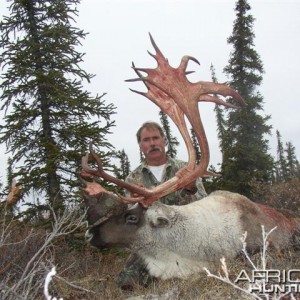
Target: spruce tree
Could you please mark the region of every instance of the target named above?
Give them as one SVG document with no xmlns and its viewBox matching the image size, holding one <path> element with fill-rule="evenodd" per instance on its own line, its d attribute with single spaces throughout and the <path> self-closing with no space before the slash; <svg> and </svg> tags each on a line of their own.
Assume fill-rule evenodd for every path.
<svg viewBox="0 0 300 300">
<path fill-rule="evenodd" d="M 129 174 L 130 172 L 130 164 L 129 159 L 124 149 L 115 152 L 114 155 L 119 161 L 120 163 L 120 167 L 118 168 L 115 167 L 114 172 L 115 176 L 120 179 L 125 180 Z"/>
<path fill-rule="evenodd" d="M 286 145 L 286 150 L 285 148 L 286 156 L 287 168 L 288 178 L 299 177 L 299 162 L 297 159 L 295 151 L 295 148 L 291 142 L 287 142 Z"/>
<path fill-rule="evenodd" d="M 117 158 L 118 162 L 118 164 L 114 164 L 113 168 L 113 172 L 115 176 L 116 177 L 124 181 L 125 181 L 130 172 L 130 164 L 128 156 L 123 148 L 122 150 L 116 151 L 113 153 L 113 157 Z M 112 189 L 116 192 L 125 196 L 124 189 L 119 187 L 114 186 Z M 108 183 L 108 189 L 111 189 Z"/>
<path fill-rule="evenodd" d="M 277 130 L 276 129 L 277 145 L 277 160 L 275 164 L 276 174 L 276 179 L 277 181 L 281 181 L 286 180 L 288 175 L 287 168 L 287 162 L 285 157 L 285 153 L 284 149 L 281 135 L 279 131 Z"/>
<path fill-rule="evenodd" d="M 201 159 L 201 153 L 200 146 L 198 140 L 196 136 L 196 134 L 193 128 L 190 129 L 192 142 L 195 150 L 196 156 L 196 164 L 199 164 Z"/>
<path fill-rule="evenodd" d="M 171 130 L 169 123 L 168 116 L 162 111 L 159 112 L 161 122 L 166 136 L 167 142 L 167 153 L 170 157 L 175 158 L 177 154 L 177 150 L 176 148 L 179 144 L 177 138 L 172 135 Z"/>
<path fill-rule="evenodd" d="M 80 0 L 55 0 L 51 1 L 37 0 L 10 1 L 9 15 L 3 18 L 0 24 L 1 39 L 0 44 L 2 51 L 0 59 L 2 70 L 0 87 L 2 92 L 0 97 L 1 107 L 4 117 L 0 130 L 0 143 L 6 143 L 7 151 L 11 157 L 9 164 L 12 171 L 11 176 L 18 178 L 18 183 L 22 185 L 23 193 L 37 192 L 56 207 L 63 207 L 65 200 L 70 201 L 77 190 L 78 182 L 77 175 L 81 157 L 86 152 L 89 142 L 93 141 L 95 145 L 101 147 L 101 154 L 103 158 L 111 146 L 106 137 L 114 123 L 110 118 L 116 108 L 111 104 L 106 104 L 103 98 L 104 94 L 93 97 L 83 87 L 83 81 L 88 83 L 94 75 L 88 73 L 80 67 L 84 54 L 77 51 L 86 34 L 74 26 L 74 19 L 77 15 L 76 6 Z"/>
<path fill-rule="evenodd" d="M 224 151 L 225 137 L 226 137 L 225 133 L 226 127 L 226 123 L 224 117 L 224 110 L 221 106 L 216 104 L 214 108 L 215 114 L 216 114 L 217 128 L 218 137 L 219 141 L 219 145 L 221 150 L 222 156 L 222 162 L 223 160 Z M 219 82 L 217 80 L 217 79 L 214 66 L 211 64 L 210 68 L 212 80 L 215 83 Z M 215 97 L 218 97 L 218 95 L 215 95 Z"/>
<path fill-rule="evenodd" d="M 224 138 L 224 154 L 222 167 L 223 179 L 223 188 L 249 196 L 251 196 L 251 182 L 254 180 L 265 182 L 269 181 L 271 177 L 273 164 L 272 158 L 268 153 L 268 141 L 265 137 L 270 134 L 271 126 L 267 125 L 270 117 L 263 114 L 263 98 L 257 90 L 262 81 L 263 67 L 260 57 L 254 48 L 254 34 L 252 30 L 254 19 L 249 12 L 251 8 L 246 0 L 238 0 L 235 7 L 236 15 L 236 19 L 234 22 L 232 35 L 228 39 L 228 43 L 233 46 L 228 65 L 224 68 L 224 72 L 229 76 L 231 87 L 238 91 L 245 100 L 247 104 L 247 106 L 237 110 L 228 109 L 228 117 L 226 123 L 226 132 Z"/>
</svg>

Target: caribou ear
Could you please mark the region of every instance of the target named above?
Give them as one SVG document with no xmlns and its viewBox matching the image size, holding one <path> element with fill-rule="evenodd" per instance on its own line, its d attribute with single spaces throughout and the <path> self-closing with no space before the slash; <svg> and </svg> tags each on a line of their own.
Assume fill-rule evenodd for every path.
<svg viewBox="0 0 300 300">
<path fill-rule="evenodd" d="M 158 228 L 161 228 L 168 227 L 171 223 L 175 216 L 175 213 L 171 206 L 157 205 L 155 206 L 157 207 L 150 211 L 148 209 L 148 217 L 150 226 Z"/>
<path fill-rule="evenodd" d="M 152 227 L 160 228 L 167 227 L 170 223 L 169 219 L 165 218 L 167 217 L 160 216 L 158 217 L 150 223 Z"/>
</svg>

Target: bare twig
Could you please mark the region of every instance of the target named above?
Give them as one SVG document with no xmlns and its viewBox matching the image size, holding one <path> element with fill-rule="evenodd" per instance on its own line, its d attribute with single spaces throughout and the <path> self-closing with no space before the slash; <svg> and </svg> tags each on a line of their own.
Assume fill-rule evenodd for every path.
<svg viewBox="0 0 300 300">
<path fill-rule="evenodd" d="M 50 206 L 53 218 L 52 231 L 47 233 L 41 246 L 33 254 L 22 270 L 18 279 L 13 278 L 12 275 L 3 273 L 0 286 L 1 288 L 1 296 L 8 300 L 13 299 L 34 299 L 35 297 L 41 290 L 44 285 L 45 270 L 49 270 L 49 266 L 53 265 L 54 258 L 51 258 L 52 255 L 50 246 L 55 239 L 59 237 L 69 235 L 82 227 L 86 227 L 85 213 L 79 215 L 74 209 L 66 209 L 60 214 L 56 213 Z M 10 241 L 13 236 L 13 230 L 12 221 L 9 223 L 2 222 L 0 230 L 0 249 L 5 246 L 13 247 L 18 244 L 23 245 L 27 243 L 36 234 L 32 228 L 26 237 L 20 241 L 12 242 Z M 60 278 L 60 276 L 55 276 L 60 280 L 74 288 L 83 290 L 88 292 L 92 292 Z"/>
</svg>

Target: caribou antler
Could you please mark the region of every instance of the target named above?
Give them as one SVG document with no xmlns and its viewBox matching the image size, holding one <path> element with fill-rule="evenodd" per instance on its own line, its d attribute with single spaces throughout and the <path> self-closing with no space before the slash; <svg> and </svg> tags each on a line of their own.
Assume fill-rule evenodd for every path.
<svg viewBox="0 0 300 300">
<path fill-rule="evenodd" d="M 112 176 L 104 171 L 102 162 L 99 156 L 95 152 L 92 147 L 92 143 L 90 143 L 89 148 L 90 153 L 92 157 L 93 157 L 97 164 L 98 168 L 96 169 L 91 168 L 88 163 L 89 153 L 82 157 L 81 166 L 82 164 L 82 170 L 80 174 L 82 182 L 86 185 L 86 191 L 91 195 L 97 195 L 98 193 L 107 192 L 102 186 L 93 182 L 91 183 L 87 181 L 83 180 L 83 178 L 92 177 L 99 177 L 104 179 L 130 191 L 137 194 L 145 196 L 143 197 L 129 198 L 130 197 L 125 198 L 119 195 L 124 201 L 129 202 L 133 202 L 133 203 L 137 202 L 142 201 L 145 197 L 150 196 L 146 189 L 137 185 L 130 184 L 117 178 Z"/>
<path fill-rule="evenodd" d="M 189 157 L 189 161 L 191 165 L 196 165 L 196 155 L 193 144 L 186 125 L 184 118 L 184 114 L 177 104 L 170 96 L 159 89 L 154 85 L 145 81 L 144 82 L 148 90 L 147 93 L 141 92 L 131 89 L 130 90 L 134 92 L 142 95 L 146 97 L 158 106 L 171 118 L 178 128 L 182 136 L 188 150 Z M 139 77 L 139 78 L 143 80 L 143 77 L 139 71 L 135 67 L 133 63 L 132 66 L 133 68 Z M 135 81 L 135 79 L 131 80 L 126 81 Z"/>
<path fill-rule="evenodd" d="M 189 60 L 199 63 L 196 59 L 190 56 L 183 56 L 179 68 L 172 68 L 155 43 L 151 35 L 150 36 L 151 42 L 157 54 L 148 53 L 157 61 L 158 65 L 155 69 L 143 68 L 133 68 L 137 71 L 145 72 L 148 76 L 129 80 L 127 81 L 138 81 L 142 80 L 148 88 L 148 92 L 143 95 L 153 101 L 152 98 L 156 99 L 156 103 L 165 113 L 170 114 L 165 109 L 164 99 L 159 97 L 159 93 L 164 92 L 176 105 L 175 110 L 180 109 L 182 114 L 186 116 L 195 132 L 197 138 L 199 142 L 201 153 L 201 164 L 197 167 L 199 175 L 204 176 L 209 162 L 209 151 L 205 133 L 200 117 L 198 101 L 208 101 L 227 106 L 234 107 L 234 106 L 221 100 L 209 94 L 219 94 L 223 96 L 230 96 L 238 100 L 241 104 L 245 104 L 241 96 L 232 89 L 224 84 L 209 82 L 203 82 L 191 83 L 186 77 L 187 72 L 186 70 Z M 185 122 L 181 120 L 175 120 L 170 116 L 180 131 L 184 130 L 187 131 Z M 188 167 L 184 169 L 193 170 L 195 165 L 195 160 L 189 160 Z M 184 138 L 190 156 L 192 151 L 187 138 Z"/>
<path fill-rule="evenodd" d="M 182 188 L 195 181 L 197 177 L 207 175 L 207 169 L 209 162 L 209 148 L 199 111 L 198 102 L 202 101 L 211 102 L 224 105 L 230 107 L 236 107 L 231 104 L 219 99 L 215 95 L 229 96 L 235 99 L 241 104 L 245 104 L 241 96 L 235 91 L 227 85 L 217 83 L 200 81 L 196 83 L 192 83 L 187 79 L 186 75 L 190 73 L 186 69 L 189 61 L 191 60 L 199 64 L 197 60 L 190 56 L 184 56 L 178 68 L 172 68 L 155 43 L 151 35 L 149 36 L 156 53 L 154 54 L 149 53 L 157 62 L 157 67 L 153 69 L 147 68 L 136 68 L 133 64 L 133 68 L 137 74 L 139 78 L 127 80 L 128 81 L 143 81 L 148 90 L 147 92 L 131 91 L 141 94 L 149 99 L 161 108 L 174 122 L 182 135 L 188 151 L 189 156 L 188 165 L 178 171 L 174 177 L 151 190 L 126 183 L 103 172 L 102 164 L 100 159 L 92 150 L 91 153 L 98 165 L 98 170 L 88 169 L 87 164 L 87 156 L 85 159 L 86 163 L 84 168 L 87 173 L 101 177 L 122 187 L 133 193 L 137 193 L 140 197 L 136 198 L 123 198 L 124 201 L 134 202 L 139 202 L 145 206 L 149 206 L 155 201 L 164 196 Z M 196 157 L 194 148 L 185 121 L 186 116 L 193 129 L 200 145 L 201 155 L 200 165 L 196 165 Z M 141 72 L 145 72 L 147 76 L 142 76 Z"/>
</svg>

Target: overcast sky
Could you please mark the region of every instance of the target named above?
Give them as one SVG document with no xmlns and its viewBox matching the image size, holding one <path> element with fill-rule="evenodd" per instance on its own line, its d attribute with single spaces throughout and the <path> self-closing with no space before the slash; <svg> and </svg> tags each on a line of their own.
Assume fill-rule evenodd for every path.
<svg viewBox="0 0 300 300">
<path fill-rule="evenodd" d="M 133 61 L 137 67 L 156 67 L 155 61 L 146 51 L 153 52 L 148 33 L 152 34 L 157 44 L 172 66 L 177 67 L 183 55 L 192 55 L 200 61 L 201 67 L 191 62 L 188 69 L 195 71 L 190 81 L 211 81 L 210 64 L 214 65 L 218 82 L 227 81 L 222 69 L 227 65 L 231 48 L 227 43 L 227 39 L 232 33 L 233 22 L 236 18 L 235 9 L 236 0 L 108 0 L 83 0 L 78 7 L 79 13 L 76 26 L 89 33 L 80 50 L 86 53 L 82 67 L 88 72 L 96 75 L 90 84 L 84 84 L 85 89 L 90 91 L 92 95 L 106 93 L 105 100 L 117 106 L 117 113 L 114 117 L 116 125 L 108 139 L 119 150 L 124 149 L 128 155 L 133 169 L 139 162 L 139 152 L 135 137 L 138 127 L 145 121 L 151 120 L 159 121 L 158 108 L 143 96 L 132 93 L 129 88 L 146 91 L 142 83 L 129 83 L 124 80 L 137 77 L 131 67 Z M 251 7 L 251 13 L 255 19 L 253 30 L 256 36 L 254 40 L 255 48 L 263 63 L 265 71 L 263 82 L 259 90 L 264 99 L 264 114 L 271 115 L 272 119 L 268 124 L 273 126 L 273 135 L 269 137 L 272 156 L 276 156 L 276 128 L 280 131 L 284 142 L 291 141 L 296 148 L 297 156 L 300 160 L 300 142 L 299 138 L 300 128 L 299 110 L 300 106 L 300 1 L 262 1 L 248 0 Z M 213 112 L 214 103 L 200 103 L 200 110 L 211 151 L 211 162 L 215 167 L 220 160 L 220 151 L 218 145 L 215 116 Z M 178 154 L 179 159 L 187 159 L 186 150 L 181 139 L 181 145 Z M 173 127 L 173 135 L 178 136 L 178 131 Z"/>
</svg>

